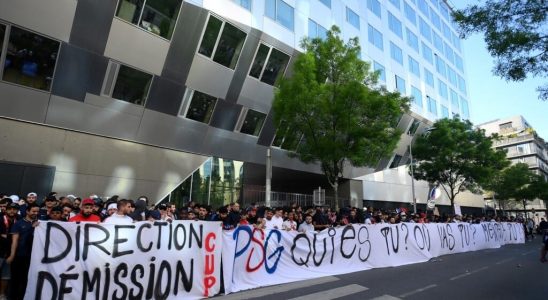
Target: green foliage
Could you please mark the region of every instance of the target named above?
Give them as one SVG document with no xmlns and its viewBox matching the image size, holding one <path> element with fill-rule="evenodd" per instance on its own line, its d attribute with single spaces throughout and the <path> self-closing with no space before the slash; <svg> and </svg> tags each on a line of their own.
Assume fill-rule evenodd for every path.
<svg viewBox="0 0 548 300">
<path fill-rule="evenodd" d="M 281 80 L 273 104 L 274 118 L 278 133 L 290 132 L 303 137 L 293 153 L 289 153 L 306 163 L 319 163 L 323 171 L 336 193 L 339 179 L 342 175 L 344 164 L 348 162 L 355 166 L 373 166 L 383 157 L 390 155 L 395 148 L 401 134 L 396 128 L 398 119 L 408 108 L 409 99 L 396 92 L 389 92 L 385 88 L 375 86 L 378 74 L 369 72 L 369 64 L 359 59 L 360 49 L 358 39 L 354 38 L 345 43 L 340 37 L 340 30 L 334 25 L 325 39 L 305 39 L 302 44 L 305 52 L 295 59 L 292 77 Z"/>
<path fill-rule="evenodd" d="M 463 37 L 472 33 L 483 32 L 487 48 L 491 55 L 497 59 L 494 69 L 495 74 L 507 80 L 522 81 L 529 75 L 536 77 L 548 77 L 548 3 L 544 0 L 521 1 L 511 0 L 488 0 L 481 4 L 472 5 L 462 10 L 458 10 L 453 14 L 454 20 L 458 23 Z M 548 84 L 538 88 L 541 99 L 548 100 Z"/>
<path fill-rule="evenodd" d="M 413 173 L 413 177 L 419 180 L 425 180 L 443 187 L 453 206 L 456 195 L 465 190 L 478 192 L 480 187 L 488 185 L 492 177 L 497 171 L 507 166 L 509 162 L 505 159 L 505 152 L 492 150 L 492 138 L 484 136 L 484 130 L 474 129 L 471 121 L 462 121 L 457 118 L 452 119 L 441 119 L 437 121 L 426 135 L 418 137 L 412 148 L 413 158 L 419 162 Z"/>
<path fill-rule="evenodd" d="M 494 191 L 497 198 L 501 200 L 522 202 L 525 210 L 526 201 L 530 201 L 537 198 L 545 200 L 548 199 L 548 184 L 543 177 L 535 174 L 529 170 L 529 165 L 522 163 L 518 163 L 503 170 L 496 178 L 492 186 L 492 190 Z"/>
</svg>

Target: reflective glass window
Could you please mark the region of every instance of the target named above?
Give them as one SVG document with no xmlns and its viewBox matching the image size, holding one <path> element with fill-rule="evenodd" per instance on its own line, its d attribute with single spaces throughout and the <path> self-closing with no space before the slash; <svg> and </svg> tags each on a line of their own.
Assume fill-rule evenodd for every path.
<svg viewBox="0 0 548 300">
<path fill-rule="evenodd" d="M 152 75 L 135 69 L 124 65 L 120 65 L 113 92 L 111 97 L 116 99 L 121 100 L 139 105 L 144 105 L 146 100 L 153 76 Z"/>
<path fill-rule="evenodd" d="M 382 50 L 383 50 L 383 37 L 382 33 L 372 26 L 370 25 L 368 25 L 368 41 L 379 49 Z"/>
<path fill-rule="evenodd" d="M 388 11 L 388 16 L 389 28 L 392 32 L 398 36 L 403 39 L 402 25 L 401 21 L 389 12 Z"/>
<path fill-rule="evenodd" d="M 367 5 L 368 9 L 380 18 L 381 18 L 381 5 L 379 1 L 380 0 L 367 0 Z"/>
<path fill-rule="evenodd" d="M 199 49 L 199 53 L 211 58 L 218 63 L 229 68 L 234 69 L 237 63 L 241 51 L 247 35 L 241 30 L 229 23 L 220 21 L 220 20 L 212 16 L 210 16 L 206 29 L 202 38 L 202 42 Z"/>
<path fill-rule="evenodd" d="M 241 127 L 240 132 L 251 135 L 255 136 L 259 135 L 262 128 L 265 120 L 266 118 L 266 114 L 254 110 L 248 109 L 244 120 Z"/>
<path fill-rule="evenodd" d="M 139 26 L 144 29 L 150 32 L 170 40 L 174 29 L 181 5 L 182 0 L 119 0 L 116 12 L 116 16 L 122 19 Z"/>
<path fill-rule="evenodd" d="M 402 65 L 403 65 L 403 54 L 401 49 L 392 42 L 390 42 L 390 48 L 391 58 L 393 59 Z"/>
<path fill-rule="evenodd" d="M 346 21 L 359 30 L 360 28 L 360 19 L 358 15 L 354 11 L 347 7 L 346 8 Z"/>
</svg>

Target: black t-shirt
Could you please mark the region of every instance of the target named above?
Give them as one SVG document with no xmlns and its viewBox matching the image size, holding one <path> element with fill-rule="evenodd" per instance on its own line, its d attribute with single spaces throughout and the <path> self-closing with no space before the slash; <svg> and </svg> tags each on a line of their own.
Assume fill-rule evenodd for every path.
<svg viewBox="0 0 548 300">
<path fill-rule="evenodd" d="M 8 257 L 11 251 L 11 239 L 10 230 L 14 223 L 14 221 L 10 220 L 9 219 L 6 215 L 2 214 L 0 214 L 0 257 L 4 258 Z"/>
<path fill-rule="evenodd" d="M 32 246 L 34 234 L 34 227 L 32 226 L 33 222 L 29 221 L 25 218 L 17 221 L 11 228 L 10 234 L 19 234 L 18 244 L 16 252 L 17 257 L 31 257 Z"/>
</svg>

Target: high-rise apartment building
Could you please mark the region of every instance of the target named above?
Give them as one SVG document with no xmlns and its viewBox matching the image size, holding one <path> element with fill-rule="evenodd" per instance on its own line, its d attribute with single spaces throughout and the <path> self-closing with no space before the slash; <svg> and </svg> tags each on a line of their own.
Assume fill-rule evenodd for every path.
<svg viewBox="0 0 548 300">
<path fill-rule="evenodd" d="M 122 194 L 133 197 L 144 193 L 159 201 L 166 196 L 217 204 L 239 199 L 264 187 L 266 150 L 272 148 L 272 191 L 309 194 L 319 186 L 327 187 L 318 165 L 307 165 L 285 154 L 299 143 L 284 132 L 276 132 L 272 119 L 271 105 L 276 79 L 289 75 L 293 59 L 301 51 L 300 42 L 303 37 L 323 37 L 331 25 L 338 25 L 344 38 L 360 37 L 362 59 L 371 62 L 372 69 L 381 71 L 380 83 L 414 98 L 410 114 L 402 117 L 398 125 L 405 133 L 393 157 L 380 161 L 376 168 L 349 168 L 344 177 L 350 180 L 342 193 L 359 202 L 364 199 L 361 181 L 351 180 L 369 173 L 405 165 L 408 160 L 408 146 L 416 132 L 421 132 L 435 119 L 458 115 L 469 119 L 469 107 L 461 42 L 450 17 L 450 6 L 443 0 L 170 0 L 44 0 L 0 0 L 0 122 L 2 179 L 9 177 L 2 188 L 12 188 L 11 192 L 26 193 L 40 184 L 40 193 L 52 189 L 60 193 L 96 193 L 101 195 Z"/>
</svg>

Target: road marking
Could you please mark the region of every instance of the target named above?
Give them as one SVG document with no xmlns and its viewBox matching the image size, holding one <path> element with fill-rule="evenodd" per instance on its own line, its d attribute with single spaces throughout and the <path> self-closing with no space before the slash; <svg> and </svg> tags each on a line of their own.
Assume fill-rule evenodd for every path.
<svg viewBox="0 0 548 300">
<path fill-rule="evenodd" d="M 403 298 L 414 294 L 419 293 L 432 288 L 437 287 L 437 285 L 436 284 L 433 284 L 426 286 L 422 288 L 417 289 L 413 291 L 399 295 L 398 297 Z"/>
<path fill-rule="evenodd" d="M 488 268 L 487 266 L 485 267 L 483 267 L 479 269 L 472 271 L 450 278 L 451 281 L 454 280 L 467 276 L 468 276 L 475 273 L 479 272 Z"/>
<path fill-rule="evenodd" d="M 323 299 L 327 300 L 334 299 L 350 295 L 368 290 L 368 288 L 357 284 L 353 284 L 345 286 L 328 290 L 321 291 L 316 293 L 306 295 L 290 299 L 291 300 L 312 300 Z"/>
<path fill-rule="evenodd" d="M 290 291 L 295 289 L 299 289 L 331 282 L 337 281 L 340 279 L 339 278 L 332 276 L 322 277 L 310 280 L 300 281 L 283 285 L 279 285 L 262 288 L 230 294 L 220 298 L 224 300 L 239 299 L 247 299 L 256 298 L 279 293 Z"/>
<path fill-rule="evenodd" d="M 505 259 L 496 263 L 498 265 L 508 262 L 514 259 L 512 258 L 507 258 L 509 259 Z"/>
<path fill-rule="evenodd" d="M 534 252 L 537 252 L 535 251 L 529 251 L 524 253 L 523 253 L 520 255 L 524 256 Z"/>
<path fill-rule="evenodd" d="M 402 299 L 392 296 L 388 295 L 382 295 L 384 296 L 380 296 L 369 300 L 400 300 Z"/>
</svg>

